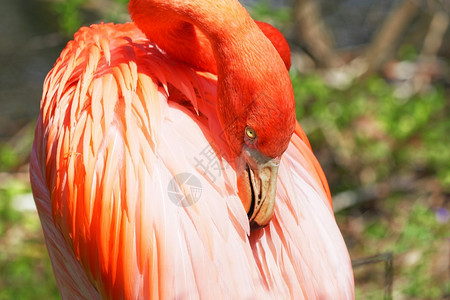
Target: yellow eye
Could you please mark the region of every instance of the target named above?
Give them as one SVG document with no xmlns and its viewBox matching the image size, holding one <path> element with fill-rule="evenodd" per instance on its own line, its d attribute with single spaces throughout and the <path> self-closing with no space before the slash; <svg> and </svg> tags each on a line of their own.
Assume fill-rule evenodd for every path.
<svg viewBox="0 0 450 300">
<path fill-rule="evenodd" d="M 247 126 L 245 129 L 246 136 L 251 140 L 254 140 L 256 137 L 256 133 L 254 129 L 250 127 Z"/>
</svg>

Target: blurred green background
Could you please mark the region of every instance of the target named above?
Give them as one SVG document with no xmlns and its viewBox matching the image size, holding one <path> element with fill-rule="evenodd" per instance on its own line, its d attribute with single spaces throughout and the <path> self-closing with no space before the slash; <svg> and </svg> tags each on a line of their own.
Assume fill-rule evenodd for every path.
<svg viewBox="0 0 450 300">
<path fill-rule="evenodd" d="M 446 0 L 338 0 L 267 1 L 243 1 L 254 18 L 274 24 L 285 34 L 291 46 L 293 62 L 291 74 L 297 102 L 297 115 L 327 176 L 333 194 L 337 220 L 354 261 L 357 299 L 450 299 L 449 276 L 450 242 L 449 227 L 450 191 L 450 47 L 449 20 L 450 2 Z M 103 21 L 123 22 L 128 20 L 125 0 L 1 0 L 0 5 L 0 181 L 0 299 L 59 299 L 28 180 L 28 161 L 43 80 L 67 41 L 80 26 Z"/>
</svg>

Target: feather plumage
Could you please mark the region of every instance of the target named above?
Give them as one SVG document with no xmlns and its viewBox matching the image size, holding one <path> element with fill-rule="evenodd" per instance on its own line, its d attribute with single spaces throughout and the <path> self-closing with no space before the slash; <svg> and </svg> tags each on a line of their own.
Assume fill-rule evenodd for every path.
<svg viewBox="0 0 450 300">
<path fill-rule="evenodd" d="M 161 50 L 149 42 L 133 23 L 122 25 L 103 24 L 81 29 L 62 53 L 46 80 L 37 126 L 31 161 L 31 181 L 58 287 L 64 299 L 118 299 L 229 298 L 238 299 L 258 298 L 351 299 L 353 295 L 353 279 L 348 253 L 333 216 L 327 183 L 299 125 L 280 163 L 274 218 L 268 226 L 251 233 L 246 213 L 237 194 L 236 177 L 216 113 L 216 75 L 198 71 L 181 62 L 173 61 Z M 176 205 L 167 192 L 171 183 L 188 198 L 192 196 L 182 183 L 172 180 L 179 173 L 189 173 L 201 183 L 201 196 L 189 205 Z M 200 162 L 205 150 L 216 169 L 207 171 Z"/>
</svg>

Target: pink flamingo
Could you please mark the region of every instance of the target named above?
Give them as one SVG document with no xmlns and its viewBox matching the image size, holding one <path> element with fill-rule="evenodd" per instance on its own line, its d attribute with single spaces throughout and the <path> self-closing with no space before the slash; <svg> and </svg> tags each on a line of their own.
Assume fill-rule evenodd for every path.
<svg viewBox="0 0 450 300">
<path fill-rule="evenodd" d="M 278 31 L 264 23 L 256 23 L 236 0 L 170 0 L 132 0 L 129 7 L 134 23 L 120 25 L 102 24 L 80 29 L 69 43 L 46 78 L 31 159 L 31 184 L 58 286 L 63 299 L 217 299 L 352 299 L 354 295 L 352 268 L 347 250 L 334 218 L 327 182 L 303 132 L 295 119 L 294 96 L 286 66 L 290 64 L 287 43 Z"/>
</svg>

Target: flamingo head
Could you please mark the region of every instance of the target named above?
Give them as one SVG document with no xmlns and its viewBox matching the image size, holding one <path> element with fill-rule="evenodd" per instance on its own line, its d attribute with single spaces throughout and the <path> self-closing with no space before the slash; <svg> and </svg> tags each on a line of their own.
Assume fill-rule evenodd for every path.
<svg viewBox="0 0 450 300">
<path fill-rule="evenodd" d="M 236 158 L 237 182 L 240 197 L 249 219 L 252 228 L 263 227 L 268 224 L 272 217 L 274 208 L 278 167 L 282 155 L 287 148 L 295 128 L 296 121 L 295 116 L 295 101 L 288 73 L 285 68 L 280 70 L 279 74 L 273 74 L 273 68 L 269 73 L 270 77 L 265 77 L 263 81 L 254 81 L 250 84 L 246 81 L 237 81 L 232 89 L 219 87 L 219 94 L 227 99 L 228 105 L 218 107 L 219 117 L 230 148 Z M 272 83 L 269 78 L 273 78 Z"/>
</svg>

